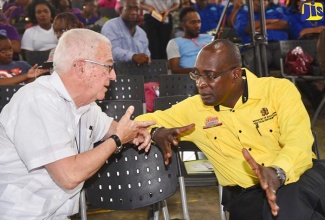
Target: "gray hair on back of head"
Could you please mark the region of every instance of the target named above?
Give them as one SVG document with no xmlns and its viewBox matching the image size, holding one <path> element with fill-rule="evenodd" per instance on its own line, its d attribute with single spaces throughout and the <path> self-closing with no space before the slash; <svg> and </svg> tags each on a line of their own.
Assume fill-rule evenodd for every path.
<svg viewBox="0 0 325 220">
<path fill-rule="evenodd" d="M 95 59 L 96 53 L 97 53 L 99 44 L 105 42 L 109 43 L 109 48 L 111 48 L 111 44 L 109 40 L 104 36 L 94 31 L 87 29 L 80 29 L 72 29 L 64 33 L 60 39 L 58 44 L 55 50 L 53 61 L 54 71 L 60 74 L 63 74 L 69 71 L 75 61 L 79 59 L 91 59 L 91 60 Z"/>
</svg>

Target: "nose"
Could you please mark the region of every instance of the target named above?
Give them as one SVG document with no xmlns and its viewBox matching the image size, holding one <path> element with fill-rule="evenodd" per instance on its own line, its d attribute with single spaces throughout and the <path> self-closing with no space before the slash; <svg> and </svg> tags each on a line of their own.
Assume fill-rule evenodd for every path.
<svg viewBox="0 0 325 220">
<path fill-rule="evenodd" d="M 196 84 L 197 88 L 201 88 L 205 86 L 207 86 L 207 84 L 205 80 L 204 81 L 203 77 L 199 77 L 199 78 L 200 79 L 196 80 Z"/>
<path fill-rule="evenodd" d="M 109 75 L 109 79 L 112 80 L 116 80 L 116 73 L 114 69 L 112 69 Z"/>
</svg>

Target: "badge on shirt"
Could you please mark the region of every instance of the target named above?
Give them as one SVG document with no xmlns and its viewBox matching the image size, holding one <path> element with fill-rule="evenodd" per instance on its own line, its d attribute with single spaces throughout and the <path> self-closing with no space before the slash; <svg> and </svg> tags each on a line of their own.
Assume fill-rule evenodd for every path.
<svg viewBox="0 0 325 220">
<path fill-rule="evenodd" d="M 208 117 L 205 121 L 205 124 L 207 125 L 203 126 L 203 130 L 204 129 L 215 127 L 222 125 L 222 122 L 219 122 L 218 117 L 214 117 L 216 116 L 212 117 Z"/>
</svg>

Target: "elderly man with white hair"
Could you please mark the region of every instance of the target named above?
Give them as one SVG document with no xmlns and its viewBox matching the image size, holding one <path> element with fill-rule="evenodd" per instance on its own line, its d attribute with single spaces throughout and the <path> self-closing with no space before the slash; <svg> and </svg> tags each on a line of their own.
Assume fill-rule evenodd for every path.
<svg viewBox="0 0 325 220">
<path fill-rule="evenodd" d="M 155 123 L 151 121 L 137 122 L 130 120 L 134 108 L 130 106 L 120 121 L 116 122 L 101 111 L 95 101 L 103 99 L 111 80 L 117 78 L 112 67 L 113 62 L 110 42 L 105 36 L 87 29 L 74 29 L 66 32 L 61 37 L 54 56 L 54 73 L 48 76 L 43 76 L 20 89 L 3 109 L 0 116 L 0 186 L 0 213 L 1 219 L 67 219 L 72 215 L 78 212 L 78 205 L 79 195 L 85 181 L 97 172 L 111 154 L 118 153 L 122 144 L 129 142 L 139 145 L 139 149 L 149 150 L 150 144 L 150 136 L 146 128 Z M 104 141 L 94 149 L 93 144 L 103 139 Z"/>
</svg>

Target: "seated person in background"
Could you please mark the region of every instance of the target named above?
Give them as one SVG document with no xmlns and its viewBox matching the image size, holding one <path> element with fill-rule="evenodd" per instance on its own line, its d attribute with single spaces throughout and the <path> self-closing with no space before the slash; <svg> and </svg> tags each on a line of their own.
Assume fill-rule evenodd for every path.
<svg viewBox="0 0 325 220">
<path fill-rule="evenodd" d="M 224 7 L 222 4 L 208 3 L 208 0 L 197 0 L 195 5 L 194 6 L 199 14 L 202 22 L 200 33 L 205 33 L 209 31 L 215 30 L 219 21 L 220 18 Z"/>
<path fill-rule="evenodd" d="M 31 1 L 32 0 L 16 0 L 14 4 L 12 5 L 5 11 L 4 12 L 8 19 L 10 24 L 15 24 L 20 23 L 27 24 L 29 21 L 25 19 L 28 17 L 28 6 L 30 5 Z"/>
<path fill-rule="evenodd" d="M 302 15 L 303 3 L 311 2 L 312 1 L 308 1 L 304 2 L 300 0 L 292 0 L 290 3 L 287 14 L 289 21 L 289 38 L 293 40 L 300 39 L 318 39 L 319 35 L 320 32 L 325 29 L 325 18 L 323 15 L 323 18 L 319 20 L 306 20 L 302 19 Z"/>
<path fill-rule="evenodd" d="M 78 8 L 76 8 L 72 7 L 72 3 L 71 0 L 51 0 L 52 5 L 54 6 L 56 10 L 55 13 L 56 15 L 65 12 L 69 12 L 75 14 L 75 13 L 79 13 L 82 11 Z"/>
<path fill-rule="evenodd" d="M 114 62 L 123 62 L 132 61 L 138 64 L 148 64 L 150 61 L 150 52 L 148 46 L 148 39 L 146 34 L 143 29 L 136 25 L 139 17 L 140 1 L 138 0 L 121 0 L 120 15 L 119 17 L 111 19 L 105 23 L 101 30 L 101 34 L 105 36 L 111 41 L 112 45 L 112 50 Z"/>
<path fill-rule="evenodd" d="M 48 1 L 44 0 L 34 0 L 29 7 L 29 14 L 30 20 L 35 26 L 28 28 L 25 32 L 22 37 L 21 46 L 23 58 L 25 59 L 25 50 L 32 51 L 43 51 L 50 50 L 56 47 L 58 41 L 56 36 L 54 33 L 52 23 L 51 23 L 55 16 L 55 12 L 54 8 Z"/>
<path fill-rule="evenodd" d="M 204 46 L 212 41 L 212 36 L 207 34 L 200 34 L 201 22 L 200 17 L 195 8 L 190 7 L 186 7 L 181 9 L 179 17 L 184 33 L 183 37 L 174 38 L 170 40 L 167 46 L 167 55 L 170 68 L 173 74 L 179 74 L 184 73 L 188 74 L 189 72 L 194 71 L 194 66 L 196 58 L 198 53 Z"/>
<path fill-rule="evenodd" d="M 301 219 L 306 220 L 325 219 L 325 160 L 316 160 L 311 148 L 314 140 L 310 127 L 310 119 L 296 87 L 286 79 L 267 77 L 258 78 L 250 71 L 241 67 L 242 63 L 240 51 L 234 43 L 223 39 L 214 41 L 203 48 L 198 55 L 195 65 L 195 71 L 189 75 L 195 80 L 200 95 L 192 96 L 164 111 L 159 111 L 138 116 L 135 120 L 155 120 L 157 127 L 151 129 L 152 139 L 163 150 L 166 165 L 172 152 L 171 147 L 178 144 L 178 140 L 194 142 L 202 151 L 213 165 L 219 184 L 223 186 L 223 204 L 230 215 L 230 220 L 265 220 L 269 219 L 286 220 Z"/>
<path fill-rule="evenodd" d="M 194 4 L 189 0 L 181 0 L 180 3 L 179 8 L 175 11 L 171 13 L 172 15 L 173 20 L 173 24 L 172 37 L 174 38 L 183 36 L 184 32 L 182 26 L 181 28 L 181 23 L 179 19 L 179 15 L 182 8 L 189 7 L 193 7 Z"/>
<path fill-rule="evenodd" d="M 84 26 L 77 18 L 74 14 L 68 12 L 64 12 L 57 15 L 54 19 L 53 24 L 53 28 L 54 32 L 57 37 L 58 41 L 64 32 L 65 32 L 71 29 L 78 28 L 83 28 Z M 55 48 L 53 48 L 50 52 L 48 60 L 49 62 L 53 61 L 54 51 L 55 53 Z"/>
<path fill-rule="evenodd" d="M 78 212 L 80 193 L 86 180 L 95 174 L 110 156 L 115 153 L 120 153 L 122 145 L 129 142 L 138 145 L 138 149 L 148 152 L 150 147 L 150 136 L 146 129 L 155 122 L 138 122 L 129 120 L 135 108 L 131 105 L 118 123 L 104 113 L 95 101 L 104 99 L 110 80 L 115 80 L 116 75 L 112 67 L 113 61 L 109 39 L 100 34 L 86 29 L 73 29 L 66 32 L 59 41 L 54 58 L 54 71 L 51 75 L 41 77 L 18 90 L 7 105 L 2 110 L 0 117 L 0 211 L 1 219 L 49 219 L 66 220 Z M 94 142 L 103 141 L 94 149 Z"/>
<path fill-rule="evenodd" d="M 24 61 L 13 61 L 13 51 L 11 42 L 7 36 L 0 34 L 0 85 L 5 85 L 18 84 L 33 81 L 37 77 L 49 71 L 50 70 L 37 69 L 38 65 L 36 64 L 32 67 Z"/>
<path fill-rule="evenodd" d="M 237 16 L 238 11 L 244 7 L 244 0 L 232 0 L 232 5 L 229 5 L 228 9 L 229 11 L 229 15 L 227 17 L 226 23 L 227 27 L 233 27 Z"/>
<path fill-rule="evenodd" d="M 16 28 L 16 27 L 13 26 L 9 24 L 8 23 L 6 16 L 4 16 L 0 9 L 0 34 L 7 36 L 10 41 L 11 41 L 13 53 L 13 60 L 17 60 L 17 62 L 20 58 L 19 56 L 21 49 L 20 36 Z"/>
<path fill-rule="evenodd" d="M 267 63 L 269 68 L 280 69 L 280 57 L 281 57 L 278 40 L 288 40 L 288 20 L 287 16 L 283 13 L 279 11 L 273 9 L 269 7 L 269 0 L 263 1 L 265 9 L 265 19 L 268 43 L 266 48 L 267 56 Z M 243 44 L 251 42 L 250 36 L 251 30 L 249 20 L 248 7 L 246 6 L 240 9 L 237 14 L 236 19 L 234 26 L 236 30 L 237 34 L 241 39 Z M 245 66 L 253 72 L 255 72 L 254 50 L 251 49 L 244 53 L 244 62 Z M 253 0 L 254 9 L 255 31 L 261 33 L 260 20 L 260 0 Z"/>
<path fill-rule="evenodd" d="M 83 23 L 86 28 L 92 28 L 99 19 L 97 12 L 97 4 L 95 0 L 84 0 L 83 4 L 83 8 L 82 12 L 76 13 L 75 14 L 81 23 Z"/>
</svg>

